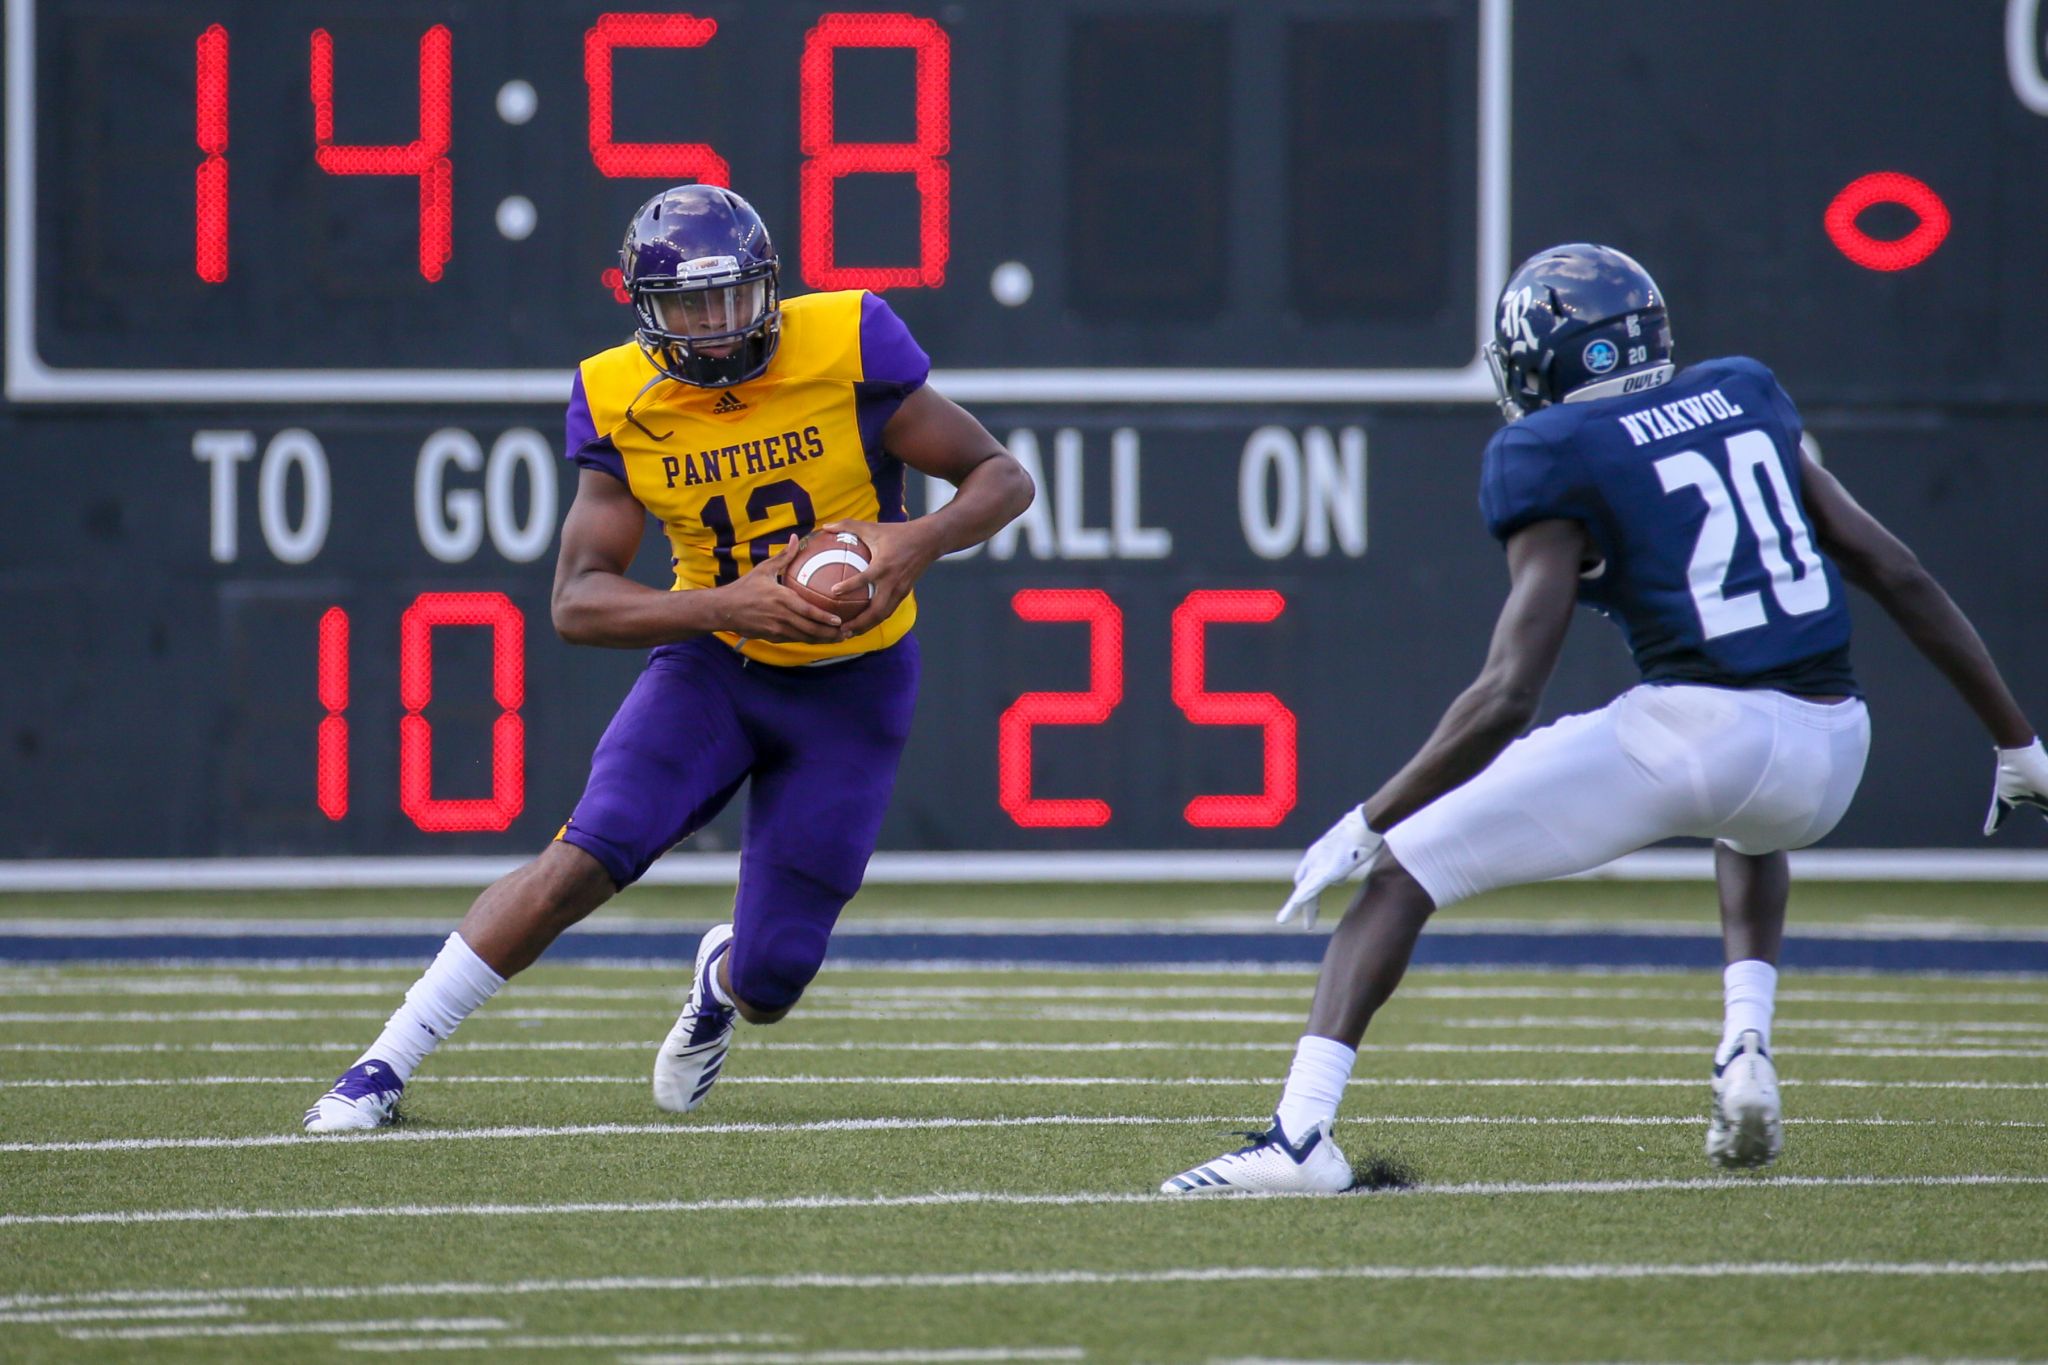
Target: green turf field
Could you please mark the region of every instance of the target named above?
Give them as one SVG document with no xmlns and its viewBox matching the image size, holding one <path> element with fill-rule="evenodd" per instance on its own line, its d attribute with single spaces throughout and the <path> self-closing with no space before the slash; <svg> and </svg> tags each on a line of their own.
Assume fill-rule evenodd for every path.
<svg viewBox="0 0 2048 1365">
<path fill-rule="evenodd" d="M 1301 972 L 832 971 L 785 1025 L 742 1031 L 718 1091 L 689 1119 L 659 1116 L 646 1094 L 651 1051 L 679 1005 L 681 972 L 543 966 L 513 983 L 415 1080 L 399 1130 L 363 1139 L 303 1138 L 297 1115 L 368 1040 L 412 976 L 403 969 L 80 968 L 0 970 L 0 1358 L 10 1361 L 428 1359 L 697 1361 L 2042 1359 L 2048 1341 L 2048 980 L 1828 975 L 1785 982 L 1777 1038 L 1789 1116 L 1786 1159 L 1762 1177 L 1719 1178 L 1701 1158 L 1707 1054 L 1718 1032 L 1719 981 L 1703 975 L 1418 971 L 1370 1036 L 1338 1136 L 1355 1161 L 1377 1156 L 1417 1182 L 1405 1191 L 1310 1199 L 1162 1200 L 1152 1189 L 1268 1113 L 1312 984 Z M 1580 912 L 1576 887 L 1552 900 L 1552 914 Z M 1016 913 L 1009 894 L 965 901 Z"/>
</svg>

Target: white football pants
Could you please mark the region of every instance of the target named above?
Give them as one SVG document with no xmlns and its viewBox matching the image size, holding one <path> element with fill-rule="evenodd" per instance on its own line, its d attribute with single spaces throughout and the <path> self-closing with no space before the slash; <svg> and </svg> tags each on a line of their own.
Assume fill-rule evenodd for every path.
<svg viewBox="0 0 2048 1365">
<path fill-rule="evenodd" d="M 1565 717 L 1514 742 L 1483 772 L 1387 831 L 1386 845 L 1440 908 L 1491 889 L 1585 871 L 1664 839 L 1683 836 L 1714 839 L 1750 856 L 1806 846 L 1828 834 L 1844 815 L 1862 776 L 1869 743 L 1869 713 L 1860 699 L 1821 704 L 1771 690 L 1736 690 L 1690 685 L 1642 685 L 1625 693 L 1600 711 Z"/>
</svg>

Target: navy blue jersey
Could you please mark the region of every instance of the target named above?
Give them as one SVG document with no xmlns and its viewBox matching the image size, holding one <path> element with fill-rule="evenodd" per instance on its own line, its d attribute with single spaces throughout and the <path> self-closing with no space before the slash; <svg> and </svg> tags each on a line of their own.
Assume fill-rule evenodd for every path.
<svg viewBox="0 0 2048 1365">
<path fill-rule="evenodd" d="M 1531 522 L 1568 519 L 1586 527 L 1600 559 L 1582 577 L 1579 599 L 1619 622 L 1645 681 L 1773 688 L 1811 694 L 1857 694 L 1848 659 L 1850 621 L 1841 575 L 1819 548 L 1802 507 L 1801 418 L 1769 369 L 1740 356 L 1695 364 L 1650 393 L 1545 408 L 1498 432 L 1485 451 L 1480 502 L 1489 531 L 1503 541 Z"/>
</svg>

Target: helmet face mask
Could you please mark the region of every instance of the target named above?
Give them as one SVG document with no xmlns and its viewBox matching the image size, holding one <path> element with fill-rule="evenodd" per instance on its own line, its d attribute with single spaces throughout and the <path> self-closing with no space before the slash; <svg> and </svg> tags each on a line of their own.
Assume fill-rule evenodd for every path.
<svg viewBox="0 0 2048 1365">
<path fill-rule="evenodd" d="M 1592 400 L 1642 391 L 1668 382 L 1674 370 L 1672 339 L 1661 290 L 1643 268 L 1626 254 L 1603 246 L 1581 243 L 1553 247 L 1530 258 L 1510 276 L 1497 305 L 1494 336 L 1484 349 L 1504 417 L 1511 422 L 1553 403 Z"/>
<path fill-rule="evenodd" d="M 635 214 L 621 251 L 621 272 L 640 323 L 635 336 L 652 365 L 665 377 L 698 387 L 728 387 L 764 373 L 779 343 L 779 262 L 764 224 L 743 198 L 721 187 L 685 184 L 655 196 Z"/>
<path fill-rule="evenodd" d="M 1511 423 L 1544 405 L 1537 393 L 1534 375 L 1515 361 L 1508 349 L 1497 336 L 1484 347 L 1484 353 L 1495 384 L 1496 400 L 1505 420 Z"/>
</svg>

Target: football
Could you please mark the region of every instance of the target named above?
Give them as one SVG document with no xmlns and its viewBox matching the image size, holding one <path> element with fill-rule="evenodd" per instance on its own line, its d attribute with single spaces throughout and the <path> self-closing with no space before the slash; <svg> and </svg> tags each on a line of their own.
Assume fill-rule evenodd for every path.
<svg viewBox="0 0 2048 1365">
<path fill-rule="evenodd" d="M 833 596 L 835 585 L 868 569 L 871 557 L 870 549 L 855 533 L 842 532 L 817 532 L 804 537 L 790 553 L 781 574 L 783 582 L 809 603 L 849 621 L 872 596 L 872 585 L 847 598 Z"/>
</svg>

